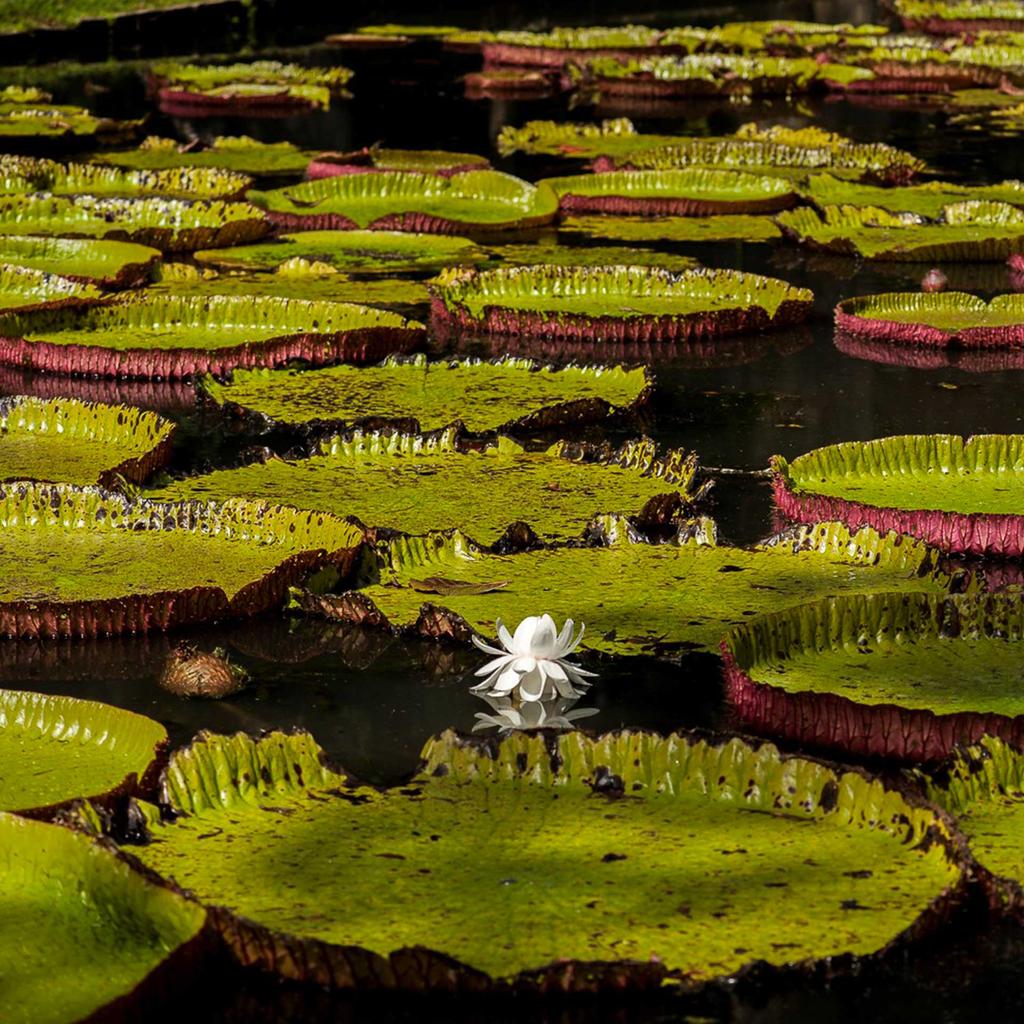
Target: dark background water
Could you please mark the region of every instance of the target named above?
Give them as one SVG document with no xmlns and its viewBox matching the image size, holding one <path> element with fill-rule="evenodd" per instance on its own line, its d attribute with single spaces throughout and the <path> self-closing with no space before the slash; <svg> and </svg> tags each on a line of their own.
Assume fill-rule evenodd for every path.
<svg viewBox="0 0 1024 1024">
<path fill-rule="evenodd" d="M 664 445 L 694 448 L 705 466 L 740 472 L 718 473 L 711 512 L 719 522 L 721 539 L 746 544 L 772 532 L 772 510 L 767 483 L 757 472 L 774 452 L 790 456 L 823 444 L 903 432 L 976 432 L 1021 430 L 1024 368 L 983 372 L 961 364 L 924 369 L 889 366 L 845 355 L 834 345 L 830 314 L 837 300 L 858 294 L 912 287 L 927 266 L 882 267 L 810 256 L 790 242 L 724 243 L 657 246 L 697 257 L 703 264 L 771 274 L 815 290 L 815 316 L 806 331 L 724 344 L 704 367 L 683 356 L 657 362 L 658 398 L 645 430 Z M 177 638 L 148 637 L 75 644 L 0 644 L 0 685 L 99 699 L 164 721 L 177 744 L 204 728 L 222 731 L 309 728 L 332 757 L 369 782 L 388 783 L 412 772 L 425 739 L 446 727 L 469 729 L 482 705 L 466 689 L 477 660 L 472 653 L 338 625 L 276 617 L 187 634 L 207 648 L 219 643 L 252 672 L 254 685 L 230 701 L 184 702 L 157 687 L 162 662 Z M 392 147 L 444 148 L 488 154 L 498 167 L 531 178 L 571 171 L 573 164 L 542 157 L 497 158 L 492 145 L 500 126 L 542 117 L 591 119 L 589 107 L 568 113 L 566 97 L 516 102 L 466 100 L 459 76 L 479 62 L 466 57 L 355 58 L 318 45 L 271 53 L 308 63 L 348 62 L 357 68 L 352 98 L 321 114 L 273 120 L 152 118 L 148 131 L 182 137 L 245 133 L 269 141 L 287 139 L 312 149 L 344 150 L 379 142 Z M 959 1022 L 1024 1015 L 1024 938 L 1004 927 L 988 935 L 966 930 L 944 935 L 893 979 L 828 990 L 817 985 L 770 996 L 755 988 L 724 995 L 696 1011 L 743 1021 L 777 1020 Z M 952 181 L 989 182 L 1020 175 L 1021 143 L 952 124 L 945 112 L 800 99 L 794 103 L 692 103 L 671 119 L 635 120 L 641 131 L 723 134 L 754 118 L 820 125 L 865 141 L 883 141 L 912 150 Z M 190 989 L 168 1004 L 167 1013 L 216 1020 L 359 1020 L 371 1014 L 396 1019 L 449 1016 L 495 1020 L 677 1020 L 674 1006 L 596 1003 L 552 1009 L 520 1003 L 380 1007 L 225 976 L 199 1001 Z M 586 701 L 600 710 L 586 725 L 599 730 L 628 726 L 728 728 L 715 657 L 699 655 L 674 666 L 640 659 L 601 663 L 601 681 Z M 783 17 L 862 21 L 878 17 L 872 3 L 786 3 L 641 10 L 613 4 L 497 6 L 486 11 L 421 10 L 417 19 L 486 27 L 631 21 L 661 24 L 708 24 L 742 17 Z M 129 64 L 33 71 L 31 77 L 67 102 L 81 102 L 111 116 L 139 116 L 149 110 L 141 79 Z M 176 469 L 226 463 L 254 439 L 226 429 L 218 418 L 181 407 L 188 391 L 124 389 L 120 397 L 165 409 L 182 423 Z M 1008 289 L 1004 267 L 945 268 L 958 285 L 984 291 Z M 53 382 L 0 376 L 0 393 L 48 387 L 95 398 L 95 382 Z M 291 26 L 309 40 L 352 23 L 350 11 Z M 410 16 L 395 4 L 368 12 L 374 22 Z M 480 351 L 479 344 L 467 339 L 444 351 Z M 588 244 L 580 235 L 564 235 L 565 243 Z M 4 78 L 26 77 L 5 68 Z"/>
</svg>

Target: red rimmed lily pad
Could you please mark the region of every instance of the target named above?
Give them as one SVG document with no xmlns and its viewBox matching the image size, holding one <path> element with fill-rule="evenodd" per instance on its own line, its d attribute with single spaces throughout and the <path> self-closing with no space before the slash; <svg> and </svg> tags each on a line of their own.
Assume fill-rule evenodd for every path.
<svg viewBox="0 0 1024 1024">
<path fill-rule="evenodd" d="M 1024 553 L 1024 435 L 980 435 L 966 440 L 960 436 L 938 434 L 898 436 L 863 442 L 845 442 L 812 451 L 790 462 L 778 455 L 772 458 L 773 487 L 776 503 L 785 516 L 803 522 L 839 520 L 854 528 L 865 525 L 915 536 L 940 549 L 950 552 L 1018 556 Z"/>
<path fill-rule="evenodd" d="M 1024 702 L 1019 683 L 1024 657 L 1024 601 L 1020 594 L 942 595 L 918 593 L 881 593 L 836 597 L 759 617 L 731 632 L 722 645 L 729 698 L 741 727 L 842 756 L 896 759 L 905 762 L 935 762 L 947 757 L 958 747 L 990 734 L 1019 745 L 1024 739 Z"/>
<path fill-rule="evenodd" d="M 272 367 L 299 360 L 315 365 L 375 362 L 389 353 L 407 352 L 421 345 L 426 335 L 422 325 L 390 312 L 356 304 L 247 295 L 190 296 L 143 293 L 84 308 L 0 314 L 0 362 L 59 373 L 136 378 L 185 378 L 208 373 L 223 374 L 239 367 Z"/>
<path fill-rule="evenodd" d="M 251 191 L 248 198 L 265 210 L 272 223 L 289 230 L 364 229 L 463 234 L 474 231 L 510 230 L 546 224 L 554 218 L 558 207 L 557 199 L 547 187 L 538 187 L 510 175 L 490 170 L 477 170 L 447 176 L 391 171 L 369 174 L 335 176 L 267 192 Z"/>
<path fill-rule="evenodd" d="M 791 182 L 781 178 L 748 174 L 738 171 L 691 168 L 677 170 L 623 171 L 545 179 L 540 184 L 548 186 L 558 196 L 560 212 L 571 215 L 590 214 L 672 216 L 692 216 L 770 213 L 793 207 L 799 199 Z"/>
<path fill-rule="evenodd" d="M 289 587 L 329 563 L 345 573 L 351 567 L 365 534 L 355 523 L 337 517 L 238 498 L 220 503 L 135 501 L 95 488 L 17 483 L 0 486 L 0 556 L 4 562 L 0 592 L 0 636 L 60 639 L 167 630 L 185 624 L 251 616 L 280 605 Z"/>
<path fill-rule="evenodd" d="M 452 268 L 433 280 L 432 318 L 444 328 L 502 334 L 607 339 L 614 341 L 682 341 L 791 325 L 806 319 L 813 301 L 812 293 L 775 279 L 735 271 L 698 269 L 675 274 L 659 268 L 639 266 L 577 267 L 551 265 L 547 266 L 503 267 L 491 270 Z"/>
<path fill-rule="evenodd" d="M 37 308 L 85 304 L 98 301 L 103 294 L 92 285 L 64 277 L 57 274 L 3 262 L 0 256 L 0 310 L 15 309 L 23 311 Z M 0 241 L 0 255 L 4 249 Z"/>
<path fill-rule="evenodd" d="M 1014 0 L 920 0 L 893 0 L 892 8 L 908 31 L 922 31 L 941 36 L 954 36 L 987 31 L 1024 32 L 1024 9 Z"/>
<path fill-rule="evenodd" d="M 49 236 L 0 235 L 0 261 L 52 274 L 110 289 L 121 289 L 134 287 L 144 282 L 160 262 L 161 254 L 159 250 L 133 243 L 113 240 L 68 238 Z"/>
<path fill-rule="evenodd" d="M 967 348 L 1018 347 L 1024 345 L 1024 294 L 1001 294 L 988 301 L 962 292 L 943 292 L 937 293 L 907 292 L 864 296 L 841 301 L 835 311 L 836 328 L 846 334 L 871 339 L 884 339 L 917 346 L 944 347 L 955 345 Z"/>
<path fill-rule="evenodd" d="M 310 162 L 306 170 L 306 178 L 313 179 L 349 174 L 389 171 L 432 173 L 447 177 L 468 171 L 490 169 L 489 159 L 474 154 L 433 150 L 406 150 L 377 147 L 365 147 L 351 152 L 322 152 Z"/>
</svg>

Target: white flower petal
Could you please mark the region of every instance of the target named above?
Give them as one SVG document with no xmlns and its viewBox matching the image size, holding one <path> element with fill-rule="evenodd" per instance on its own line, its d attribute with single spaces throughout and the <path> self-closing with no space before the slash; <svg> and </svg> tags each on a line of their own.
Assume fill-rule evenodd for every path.
<svg viewBox="0 0 1024 1024">
<path fill-rule="evenodd" d="M 480 668 L 475 671 L 475 675 L 482 676 L 498 670 L 508 665 L 513 660 L 511 655 L 505 654 L 490 661 Z"/>
<path fill-rule="evenodd" d="M 498 656 L 503 656 L 508 653 L 504 650 L 489 645 L 476 635 L 471 636 L 472 644 L 486 653 Z"/>
<path fill-rule="evenodd" d="M 522 678 L 520 674 L 516 672 L 512 668 L 508 668 L 498 676 L 492 687 L 492 692 L 498 695 L 506 695 L 510 693 L 518 687 Z"/>
<path fill-rule="evenodd" d="M 513 649 L 513 638 L 509 631 L 500 618 L 496 620 L 497 633 L 499 640 L 507 652 L 511 653 Z"/>
<path fill-rule="evenodd" d="M 547 688 L 546 678 L 539 671 L 520 677 L 519 682 L 519 693 L 524 701 L 538 701 L 543 699 Z"/>
</svg>

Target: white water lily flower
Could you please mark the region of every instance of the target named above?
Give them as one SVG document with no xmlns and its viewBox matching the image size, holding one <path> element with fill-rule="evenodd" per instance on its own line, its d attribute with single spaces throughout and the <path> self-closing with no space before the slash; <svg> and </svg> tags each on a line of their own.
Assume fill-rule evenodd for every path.
<svg viewBox="0 0 1024 1024">
<path fill-rule="evenodd" d="M 508 697 L 480 696 L 493 709 L 493 714 L 478 712 L 475 716 L 477 721 L 473 728 L 474 733 L 491 727 L 506 732 L 543 728 L 562 730 L 569 730 L 575 728 L 572 723 L 576 720 L 597 714 L 599 709 L 591 707 L 574 708 L 575 701 L 559 697 L 546 701 L 529 701 L 516 704 Z"/>
<path fill-rule="evenodd" d="M 559 696 L 568 699 L 580 697 L 590 684 L 585 680 L 596 675 L 564 660 L 578 648 L 584 634 L 584 625 L 574 637 L 574 621 L 568 618 L 559 633 L 551 615 L 526 617 L 516 628 L 514 635 L 498 620 L 498 636 L 503 649 L 492 647 L 474 636 L 473 643 L 481 650 L 496 657 L 477 671 L 475 675 L 486 677 L 483 682 L 472 688 L 472 692 L 497 697 L 517 695 L 523 702 L 535 702 Z"/>
</svg>

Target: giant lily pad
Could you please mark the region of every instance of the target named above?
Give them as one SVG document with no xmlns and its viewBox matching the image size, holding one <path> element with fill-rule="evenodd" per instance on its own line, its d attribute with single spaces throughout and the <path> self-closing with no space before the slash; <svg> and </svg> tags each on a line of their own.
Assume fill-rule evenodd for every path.
<svg viewBox="0 0 1024 1024">
<path fill-rule="evenodd" d="M 506 265 L 534 266 L 545 265 L 583 267 L 603 267 L 621 265 L 656 267 L 675 272 L 693 269 L 698 265 L 694 258 L 649 248 L 618 246 L 594 246 L 562 245 L 555 243 L 495 245 L 488 248 L 491 255 Z"/>
<path fill-rule="evenodd" d="M 325 513 L 311 513 L 244 499 L 215 503 L 162 503 L 130 500 L 95 488 L 19 483 L 0 488 L 3 582 L 0 592 L 0 637 L 61 638 L 164 630 L 185 623 L 251 615 L 279 605 L 287 586 L 330 562 L 344 569 L 350 565 L 364 534 L 353 523 Z"/>
<path fill-rule="evenodd" d="M 160 755 L 168 741 L 165 728 L 149 718 L 97 702 L 10 690 L 0 690 L 0 748 L 5 769 L 0 780 L 0 809 L 36 816 L 48 816 L 58 807 L 81 797 L 100 804 L 148 789 L 156 784 Z"/>
<path fill-rule="evenodd" d="M 1024 294 L 1000 294 L 987 302 L 982 298 L 960 292 L 925 293 L 906 292 L 864 296 L 839 302 L 835 312 L 836 327 L 846 334 L 920 345 L 945 347 L 955 343 L 963 347 L 983 348 L 1024 344 Z"/>
<path fill-rule="evenodd" d="M 431 150 L 408 150 L 390 149 L 376 146 L 346 153 L 330 152 L 318 154 L 310 163 L 305 172 L 310 179 L 356 173 L 372 173 L 386 171 L 433 173 L 446 176 L 471 170 L 489 169 L 490 165 L 489 159 L 474 154 Z"/>
<path fill-rule="evenodd" d="M 128 407 L 87 404 L 70 398 L 49 400 L 20 396 L 0 401 L 0 481 L 29 480 L 87 485 L 112 486 L 121 478 L 140 483 L 169 460 L 175 425 L 154 413 Z"/>
<path fill-rule="evenodd" d="M 267 192 L 251 191 L 248 198 L 266 210 L 274 223 L 288 229 L 347 229 L 358 228 L 462 234 L 469 230 L 494 230 L 520 228 L 547 223 L 553 219 L 558 207 L 557 198 L 545 187 L 539 187 L 495 170 L 467 171 L 447 177 L 432 174 L 393 172 L 331 177 Z"/>
<path fill-rule="evenodd" d="M 1024 12 L 1015 0 L 938 0 L 893 0 L 893 9 L 907 30 L 928 32 L 938 35 L 956 35 L 981 31 L 1024 31 Z"/>
<path fill-rule="evenodd" d="M 957 752 L 934 778 L 924 780 L 928 797 L 955 816 L 959 827 L 968 838 L 972 851 L 982 865 L 994 874 L 1014 883 L 1018 905 L 1024 885 L 1024 872 L 1020 858 L 1021 836 L 1024 831 L 1024 757 L 1017 744 L 1012 745 L 992 735 Z"/>
<path fill-rule="evenodd" d="M 84 163 L 62 163 L 47 159 L 5 155 L 0 158 L 0 176 L 22 179 L 23 187 L 7 187 L 4 192 L 45 192 L 57 195 L 78 195 L 138 197 L 155 196 L 188 199 L 229 199 L 241 197 L 253 181 L 250 177 L 236 172 L 212 168 L 181 168 L 141 171 Z"/>
<path fill-rule="evenodd" d="M 0 234 L 77 236 L 129 240 L 169 251 L 182 251 L 254 241 L 269 232 L 270 227 L 261 210 L 245 202 L 189 201 L 158 198 L 131 199 L 82 195 L 73 198 L 34 194 L 28 195 L 0 196 Z"/>
<path fill-rule="evenodd" d="M 694 95 L 719 95 L 786 94 L 831 86 L 843 87 L 851 82 L 872 77 L 867 69 L 818 62 L 809 58 L 784 58 L 714 54 L 700 54 L 681 58 L 657 57 L 621 61 L 608 58 L 597 58 L 587 65 L 588 81 L 592 80 L 601 96 L 624 97 L 635 99 L 683 97 Z"/>
<path fill-rule="evenodd" d="M 397 539 L 389 545 L 378 582 L 336 600 L 338 613 L 345 616 L 352 607 L 362 619 L 434 637 L 456 629 L 459 615 L 465 620 L 460 629 L 493 636 L 498 618 L 513 623 L 543 607 L 557 619 L 572 617 L 587 624 L 587 647 L 606 654 L 676 656 L 688 650 L 714 650 L 726 631 L 754 614 L 782 608 L 809 597 L 884 589 L 943 591 L 949 580 L 935 571 L 935 555 L 922 544 L 895 535 L 881 536 L 868 528 L 852 535 L 842 524 L 829 523 L 783 535 L 779 541 L 750 549 L 716 545 L 706 525 L 696 530 L 684 526 L 674 544 L 651 545 L 631 543 L 612 527 L 613 543 L 605 547 L 544 550 L 504 556 L 483 553 L 459 534 L 431 534 L 422 538 Z M 411 582 L 431 575 L 465 582 L 510 581 L 502 591 L 483 595 L 460 594 L 434 599 L 445 611 L 424 607 L 424 597 Z"/>
<path fill-rule="evenodd" d="M 435 320 L 446 326 L 486 333 L 605 338 L 615 341 L 677 341 L 791 325 L 806 319 L 813 301 L 812 293 L 775 279 L 735 271 L 698 269 L 676 274 L 650 267 L 545 267 L 505 267 L 491 270 L 455 269 L 445 271 L 431 283 L 434 295 L 432 310 Z"/>
<path fill-rule="evenodd" d="M 760 617 L 733 631 L 723 645 L 730 700 L 743 727 L 817 748 L 869 757 L 886 757 L 918 762 L 944 759 L 959 744 L 975 742 L 988 732 L 1018 744 L 1024 737 L 1024 701 L 1019 684 L 1024 661 L 1024 603 L 1018 594 L 947 596 L 919 593 L 845 595 Z"/>
<path fill-rule="evenodd" d="M 1024 554 L 1024 517 L 1021 499 L 1024 489 L 1024 435 L 981 435 L 965 440 L 960 436 L 938 434 L 899 436 L 863 442 L 847 442 L 818 449 L 788 462 L 779 455 L 772 458 L 774 496 L 783 514 L 806 523 L 835 518 L 855 528 L 863 525 L 910 534 L 946 551 L 1014 555 Z"/>
<path fill-rule="evenodd" d="M 57 273 L 72 280 L 93 283 L 105 288 L 128 288 L 142 283 L 160 261 L 160 251 L 133 243 L 110 240 L 66 238 L 39 236 L 0 235 L 0 262 L 9 263 L 51 274 Z"/>
<path fill-rule="evenodd" d="M 201 65 L 169 61 L 152 65 L 151 78 L 157 85 L 160 108 L 168 113 L 187 116 L 206 113 L 251 112 L 260 110 L 325 109 L 330 105 L 332 95 L 341 94 L 354 73 L 346 67 L 308 67 L 267 60 L 223 65 Z"/>
<path fill-rule="evenodd" d="M 102 293 L 93 286 L 52 273 L 11 264 L 0 262 L 0 309 L 28 309 L 41 306 L 75 304 L 99 299 Z"/>
<path fill-rule="evenodd" d="M 960 186 L 946 182 L 933 181 L 913 186 L 887 188 L 844 181 L 827 174 L 813 176 L 801 190 L 803 196 L 820 207 L 843 206 L 880 208 L 895 213 L 911 213 L 932 220 L 941 218 L 946 207 L 956 203 L 973 200 L 1024 206 L 1024 182 L 1012 180 L 986 186 Z"/>
<path fill-rule="evenodd" d="M 627 217 L 593 216 L 568 217 L 558 225 L 561 231 L 584 234 L 594 238 L 628 242 L 680 242 L 689 243 L 737 240 L 756 243 L 778 239 L 782 234 L 771 217 L 751 215 L 721 215 L 704 217 Z"/>
<path fill-rule="evenodd" d="M 148 136 L 136 149 L 101 152 L 92 158 L 95 162 L 114 165 L 135 170 L 159 170 L 187 167 L 215 168 L 255 176 L 267 176 L 302 173 L 315 154 L 304 151 L 289 142 L 263 143 L 246 136 L 217 137 L 208 144 L 200 144 L 194 141 L 186 144 L 157 136 Z"/>
<path fill-rule="evenodd" d="M 659 458 L 652 441 L 629 442 L 617 451 L 558 443 L 546 451 L 527 451 L 505 436 L 483 448 L 461 445 L 453 429 L 436 436 L 358 432 L 317 443 L 309 458 L 265 460 L 172 483 L 151 495 L 162 500 L 203 499 L 248 496 L 354 516 L 369 526 L 419 533 L 452 527 L 463 528 L 484 544 L 496 543 L 512 522 L 526 522 L 543 541 L 578 539 L 597 514 L 612 511 L 631 514 L 641 527 L 662 524 L 703 491 L 696 481 L 696 456 L 678 450 Z"/>
<path fill-rule="evenodd" d="M 89 308 L 0 314 L 0 361 L 63 373 L 95 374 L 105 376 L 179 378 L 205 373 L 223 373 L 240 366 L 277 366 L 298 358 L 313 364 L 376 361 L 386 353 L 414 349 L 425 338 L 422 325 L 393 313 L 353 304 L 251 296 L 187 296 L 138 294 Z"/>
<path fill-rule="evenodd" d="M 765 213 L 785 209 L 795 204 L 797 197 L 792 185 L 784 179 L 725 170 L 697 169 L 654 171 L 624 171 L 546 179 L 540 184 L 547 185 L 558 197 L 562 214 L 584 214 L 698 216 L 718 214 Z"/>
<path fill-rule="evenodd" d="M 1024 247 L 1024 212 L 1007 204 L 969 201 L 945 206 L 939 222 L 927 223 L 915 215 L 898 215 L 877 207 L 826 206 L 821 217 L 809 208 L 784 211 L 776 217 L 776 222 L 786 234 L 813 248 L 856 255 L 869 259 L 916 262 L 950 260 L 1004 260 Z"/>
<path fill-rule="evenodd" d="M 252 245 L 197 251 L 194 256 L 198 263 L 233 270 L 275 270 L 291 260 L 300 259 L 346 271 L 365 273 L 391 273 L 484 261 L 487 255 L 470 240 L 454 236 L 395 231 L 353 231 L 307 231 L 281 235 L 272 240 Z"/>
<path fill-rule="evenodd" d="M 221 907 L 216 922 L 239 960 L 330 987 L 468 990 L 509 987 L 543 991 L 692 987 L 733 974 L 753 958 L 777 965 L 843 953 L 866 957 L 928 929 L 961 886 L 964 859 L 947 819 L 856 772 L 843 774 L 810 760 L 784 759 L 774 746 L 622 731 L 602 738 L 515 736 L 489 747 L 446 734 L 426 745 L 422 772 L 409 784 L 380 792 L 325 766 L 323 753 L 308 734 L 222 737 L 206 734 L 172 757 L 162 791 L 176 818 L 166 825 L 150 815 L 152 842 L 134 851 L 145 864 Z M 786 898 L 765 914 L 765 886 L 786 886 Z M 537 857 L 544 858 L 543 885 L 525 867 Z M 531 890 L 529 911 L 519 925 L 523 886 Z M 409 916 L 408 906 L 430 906 L 435 912 Z"/>
<path fill-rule="evenodd" d="M 623 59 L 660 53 L 671 54 L 692 53 L 703 44 L 708 34 L 706 30 L 690 27 L 665 30 L 643 26 L 626 25 L 610 27 L 601 26 L 578 28 L 556 27 L 544 32 L 518 31 L 500 31 L 484 41 L 481 48 L 486 65 L 538 67 L 558 69 L 570 62 L 583 62 L 603 57 Z"/>
<path fill-rule="evenodd" d="M 145 978 L 161 967 L 168 971 L 187 963 L 194 946 L 197 952 L 207 913 L 195 903 L 142 875 L 106 845 L 67 828 L 0 813 L 0 901 L 5 907 L 0 958 L 0 1016 L 11 1024 L 69 1024 L 86 1019 L 110 1003 L 113 1016 L 122 1018 L 136 1000 L 145 1000 Z"/>
<path fill-rule="evenodd" d="M 360 369 L 341 366 L 312 371 L 236 371 L 227 384 L 205 379 L 202 386 L 214 401 L 272 423 L 291 426 L 329 425 L 336 428 L 379 423 L 399 423 L 413 430 L 428 431 L 460 422 L 472 432 L 520 429 L 538 429 L 573 422 L 593 422 L 632 412 L 648 399 L 652 383 L 644 368 L 572 367 L 557 370 L 525 360 L 430 362 L 421 357 L 406 361 L 389 359 L 380 366 Z"/>
<path fill-rule="evenodd" d="M 13 139 L 82 141 L 92 139 L 115 140 L 132 134 L 137 123 L 116 121 L 95 116 L 83 107 L 34 101 L 28 102 L 9 102 L 0 97 L 0 139 L 9 141 Z"/>
</svg>

